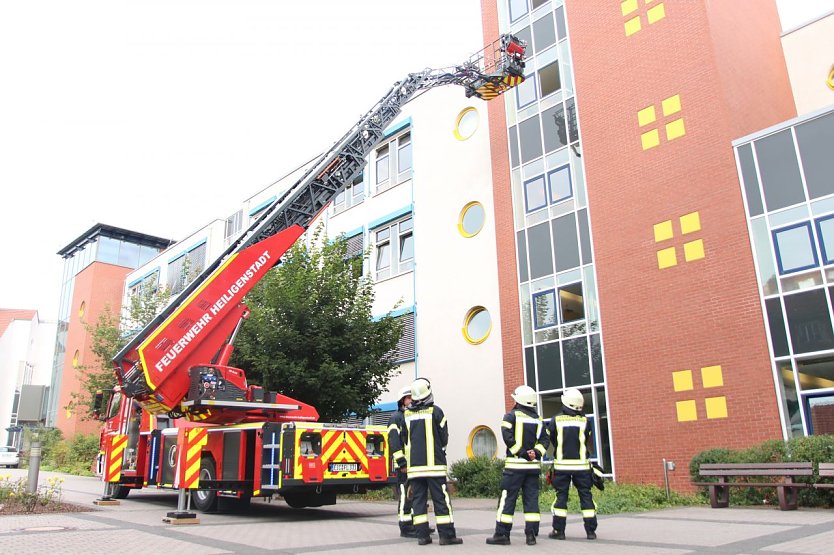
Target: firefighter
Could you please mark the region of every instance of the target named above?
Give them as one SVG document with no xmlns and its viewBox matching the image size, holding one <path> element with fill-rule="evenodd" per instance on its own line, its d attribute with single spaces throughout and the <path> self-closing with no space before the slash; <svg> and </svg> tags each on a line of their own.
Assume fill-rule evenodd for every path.
<svg viewBox="0 0 834 555">
<path fill-rule="evenodd" d="M 552 506 L 553 522 L 553 529 L 548 538 L 564 540 L 567 514 L 568 493 L 572 482 L 577 490 L 587 539 L 596 540 L 597 517 L 591 491 L 593 483 L 593 474 L 589 455 L 592 438 L 588 420 L 583 413 L 584 397 L 579 390 L 571 388 L 565 391 L 561 397 L 563 406 L 562 413 L 547 421 L 547 433 L 554 450 L 552 483 L 557 495 Z"/>
<path fill-rule="evenodd" d="M 445 450 L 448 440 L 448 425 L 442 409 L 434 404 L 431 384 L 427 378 L 418 378 L 412 383 L 411 390 L 412 404 L 404 412 L 405 428 L 401 436 L 401 441 L 405 448 L 408 478 L 411 487 L 413 499 L 413 521 L 419 545 L 426 545 L 432 543 L 428 521 L 427 508 L 428 496 L 431 495 L 437 526 L 440 545 L 454 545 L 462 543 L 462 539 L 456 536 L 450 499 L 446 486 L 447 464 Z"/>
<path fill-rule="evenodd" d="M 541 460 L 547 449 L 547 439 L 544 425 L 537 412 L 537 394 L 531 387 L 524 385 L 516 388 L 511 396 L 515 402 L 514 407 L 502 418 L 502 435 L 506 448 L 506 455 L 500 487 L 502 492 L 498 502 L 495 531 L 492 538 L 487 538 L 486 543 L 493 545 L 509 545 L 514 512 L 519 491 L 522 495 L 524 513 L 526 545 L 535 545 L 539 530 L 540 514 L 538 502 L 541 467 Z"/>
<path fill-rule="evenodd" d="M 398 513 L 400 533 L 400 537 L 417 538 L 416 532 L 413 523 L 412 498 L 408 495 L 407 468 L 407 463 L 403 446 L 400 437 L 405 428 L 404 411 L 412 404 L 411 387 L 407 386 L 400 391 L 397 411 L 392 417 L 388 429 L 389 443 L 394 463 L 398 469 L 397 474 L 397 485 Z"/>
</svg>

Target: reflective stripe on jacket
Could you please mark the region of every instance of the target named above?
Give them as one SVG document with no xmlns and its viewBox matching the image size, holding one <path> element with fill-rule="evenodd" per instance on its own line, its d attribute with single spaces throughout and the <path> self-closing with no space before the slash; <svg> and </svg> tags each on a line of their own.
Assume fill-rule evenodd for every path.
<svg viewBox="0 0 834 555">
<path fill-rule="evenodd" d="M 547 438 L 544 424 L 534 409 L 517 404 L 514 408 L 503 417 L 502 424 L 502 437 L 507 448 L 504 466 L 507 469 L 515 469 L 520 470 L 533 469 L 537 470 L 541 468 L 541 459 L 546 452 L 547 444 Z M 530 450 L 536 450 L 536 459 L 531 461 L 526 454 Z"/>
<path fill-rule="evenodd" d="M 554 417 L 547 422 L 547 435 L 554 448 L 554 470 L 590 470 L 589 451 L 591 443 L 591 431 L 586 417 L 581 414 L 561 414 Z"/>
<path fill-rule="evenodd" d="M 429 406 L 408 408 L 404 413 L 405 427 L 400 437 L 405 447 L 405 456 L 408 462 L 408 479 L 427 477 L 445 477 L 447 473 L 447 463 L 445 449 L 448 439 L 448 429 L 446 419 L 442 409 L 434 404 Z"/>
</svg>

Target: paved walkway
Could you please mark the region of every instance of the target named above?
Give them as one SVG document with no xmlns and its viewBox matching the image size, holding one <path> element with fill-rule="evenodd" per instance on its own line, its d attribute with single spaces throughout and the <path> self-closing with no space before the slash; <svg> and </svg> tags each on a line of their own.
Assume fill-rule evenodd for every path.
<svg viewBox="0 0 834 555">
<path fill-rule="evenodd" d="M 421 553 L 441 549 L 437 543 L 420 548 L 414 540 L 398 538 L 394 503 L 341 501 L 335 506 L 318 509 L 292 510 L 280 499 L 270 503 L 255 501 L 245 511 L 228 506 L 223 513 L 199 514 L 200 524 L 183 526 L 162 523 L 168 511 L 176 510 L 176 493 L 133 492 L 118 506 L 97 507 L 91 504 L 103 491 L 99 480 L 62 475 L 66 480 L 63 487 L 65 501 L 91 507 L 91 512 L 14 516 L 0 516 L 0 553 L 5 555 L 50 553 L 123 554 L 185 553 L 189 554 L 328 553 L 368 555 L 371 550 L 384 549 L 386 553 Z M 448 553 L 549 552 L 559 551 L 573 555 L 593 554 L 683 554 L 687 553 L 764 554 L 834 554 L 834 510 L 803 509 L 786 512 L 771 507 L 715 509 L 697 507 L 599 517 L 598 541 L 586 541 L 579 516 L 570 515 L 566 542 L 547 539 L 549 515 L 543 515 L 542 533 L 536 546 L 525 546 L 521 518 L 517 513 L 512 547 L 485 546 L 485 539 L 492 534 L 496 502 L 489 500 L 455 499 L 454 506 L 456 527 L 465 544 L 441 548 Z M 0 470 L 0 474 L 26 475 L 26 470 Z M 41 484 L 55 473 L 41 473 Z"/>
</svg>

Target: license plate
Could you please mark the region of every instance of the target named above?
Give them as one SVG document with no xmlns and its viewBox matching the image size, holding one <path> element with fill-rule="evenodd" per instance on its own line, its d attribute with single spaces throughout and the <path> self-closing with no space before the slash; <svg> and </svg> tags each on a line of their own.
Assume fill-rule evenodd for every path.
<svg viewBox="0 0 834 555">
<path fill-rule="evenodd" d="M 328 468 L 330 472 L 355 472 L 359 470 L 359 463 L 330 463 Z"/>
</svg>

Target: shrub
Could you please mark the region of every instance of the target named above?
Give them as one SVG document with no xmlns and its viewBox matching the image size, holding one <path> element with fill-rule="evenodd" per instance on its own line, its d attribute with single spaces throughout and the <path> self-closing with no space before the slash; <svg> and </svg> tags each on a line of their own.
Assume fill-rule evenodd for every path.
<svg viewBox="0 0 834 555">
<path fill-rule="evenodd" d="M 55 477 L 49 478 L 46 484 L 39 485 L 34 493 L 27 491 L 28 479 L 20 478 L 13 481 L 10 476 L 0 476 L 0 507 L 4 511 L 11 513 L 17 512 L 34 513 L 39 506 L 44 507 L 60 504 L 62 495 L 62 488 L 63 478 Z"/>
<path fill-rule="evenodd" d="M 503 459 L 496 459 L 481 456 L 470 459 L 465 459 L 454 462 L 450 465 L 450 476 L 456 480 L 458 495 L 463 497 L 498 498 L 500 491 L 499 487 L 503 469 Z"/>
<path fill-rule="evenodd" d="M 625 512 L 637 512 L 661 509 L 676 506 L 689 506 L 703 504 L 705 500 L 700 496 L 680 494 L 672 491 L 667 499 L 665 489 L 651 484 L 630 484 L 618 483 L 606 480 L 604 491 L 593 489 L 594 503 L 599 514 L 613 514 Z M 549 512 L 555 497 L 555 490 L 548 485 L 547 489 L 542 488 L 540 498 L 540 507 L 543 513 Z M 580 513 L 580 508 L 578 496 L 575 488 L 571 486 L 568 499 L 568 513 Z"/>
</svg>

